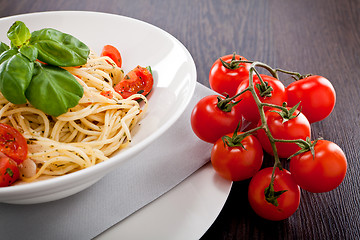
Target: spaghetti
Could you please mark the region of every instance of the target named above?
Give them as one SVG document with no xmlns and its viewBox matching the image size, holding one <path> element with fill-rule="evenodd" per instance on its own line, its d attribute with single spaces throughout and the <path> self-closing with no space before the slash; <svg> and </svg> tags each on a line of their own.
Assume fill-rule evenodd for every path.
<svg viewBox="0 0 360 240">
<path fill-rule="evenodd" d="M 65 174 L 92 166 L 107 159 L 114 152 L 128 145 L 131 140 L 131 130 L 141 118 L 147 109 L 147 98 L 140 94 L 136 94 L 126 99 L 113 90 L 113 86 L 122 79 L 124 74 L 121 68 L 117 67 L 114 61 L 107 57 L 100 57 L 91 52 L 87 63 L 79 67 L 65 67 L 74 76 L 83 87 L 84 93 L 78 105 L 58 117 L 52 117 L 33 107 L 29 104 L 17 105 L 10 103 L 0 93 L 0 122 L 11 125 L 23 134 L 28 142 L 28 159 L 23 164 L 29 166 L 34 165 L 36 169 L 30 173 L 23 174 L 22 181 L 32 181 L 43 175 L 57 176 Z M 111 93 L 112 99 L 102 95 L 103 91 Z M 142 107 L 136 99 L 143 99 L 144 104 Z"/>
</svg>

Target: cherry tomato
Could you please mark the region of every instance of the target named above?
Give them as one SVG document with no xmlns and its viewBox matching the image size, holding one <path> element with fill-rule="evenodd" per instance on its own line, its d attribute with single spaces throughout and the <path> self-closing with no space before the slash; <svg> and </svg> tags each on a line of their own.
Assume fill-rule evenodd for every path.
<svg viewBox="0 0 360 240">
<path fill-rule="evenodd" d="M 107 97 L 107 98 L 112 99 L 113 97 L 113 92 L 111 91 L 103 91 L 99 93 L 102 94 L 100 95 Z"/>
<path fill-rule="evenodd" d="M 191 115 L 191 125 L 194 132 L 198 137 L 204 141 L 211 143 L 214 143 L 220 138 L 226 134 L 233 132 L 236 128 L 241 120 L 241 114 L 238 113 L 234 107 L 232 107 L 230 112 L 226 112 L 222 110 L 218 107 L 218 100 L 217 95 L 211 95 L 205 97 L 198 102 L 193 109 Z M 220 99 L 225 99 L 225 96 L 220 96 L 219 95 Z"/>
<path fill-rule="evenodd" d="M 293 157 L 290 161 L 290 170 L 295 181 L 300 187 L 307 191 L 317 193 L 330 191 L 339 186 L 345 177 L 347 169 L 347 162 L 345 154 L 339 146 L 332 142 L 325 140 L 320 140 L 314 145 L 315 159 L 310 151 L 301 154 Z"/>
<path fill-rule="evenodd" d="M 149 69 L 139 66 L 138 66 L 132 70 L 127 74 L 125 75 L 124 79 L 117 84 L 116 86 L 115 84 L 114 90 L 119 93 L 122 97 L 126 99 L 127 98 L 134 94 L 141 94 L 145 96 L 150 92 L 153 86 L 153 77 L 151 72 Z"/>
<path fill-rule="evenodd" d="M 0 151 L 12 159 L 18 164 L 22 163 L 27 157 L 28 151 L 27 142 L 23 135 L 14 128 L 13 127 L 6 124 L 4 124 L 0 123 Z"/>
<path fill-rule="evenodd" d="M 265 118 L 272 136 L 276 139 L 289 140 L 302 139 L 305 141 L 308 137 L 311 138 L 311 129 L 310 124 L 306 117 L 301 113 L 297 109 L 292 115 L 297 117 L 291 119 L 283 123 L 283 117 L 278 113 L 272 111 L 279 111 L 279 109 L 269 109 L 269 110 L 265 112 Z M 275 143 L 277 150 L 278 154 L 280 158 L 287 158 L 297 152 L 301 148 L 295 143 L 291 143 L 277 142 Z M 257 131 L 257 136 L 264 150 L 269 154 L 273 155 L 273 151 L 269 140 L 264 130 L 262 129 Z M 259 121 L 258 126 L 261 126 L 261 121 Z"/>
<path fill-rule="evenodd" d="M 249 77 L 249 71 L 251 64 L 247 63 L 240 63 L 236 62 L 241 58 L 241 60 L 248 60 L 241 56 L 232 54 L 234 55 L 227 55 L 220 58 L 229 65 L 222 64 L 224 63 L 219 59 L 215 61 L 210 70 L 209 76 L 209 80 L 210 86 L 213 90 L 220 94 L 226 95 L 227 93 L 231 97 L 235 95 L 238 86 L 244 77 Z"/>
<path fill-rule="evenodd" d="M 330 82 L 330 81 L 323 77 L 314 75 L 315 76 L 310 76 L 292 83 L 286 88 L 288 100 L 288 106 L 294 106 L 301 101 L 301 105 L 302 111 L 308 119 L 310 123 L 313 123 L 324 119 L 329 116 L 333 109 L 335 105 L 336 99 L 336 94 L 334 88 Z"/>
<path fill-rule="evenodd" d="M 18 179 L 20 175 L 18 167 L 15 161 L 14 161 L 5 155 L 4 154 L 0 154 L 0 187 L 4 187 L 9 186 L 13 183 Z"/>
<path fill-rule="evenodd" d="M 261 82 L 260 81 L 257 75 L 253 76 L 254 87 L 255 91 L 261 102 L 274 104 L 278 105 L 282 105 L 283 102 L 286 102 L 287 99 L 284 85 L 277 79 L 273 77 L 265 75 L 261 75 L 262 81 L 269 83 L 267 84 L 273 88 L 273 90 L 270 97 L 265 97 L 267 96 L 261 97 L 260 92 L 255 85 Z M 238 100 L 242 99 L 236 106 L 237 110 L 241 112 L 246 120 L 249 122 L 253 122 L 257 123 L 259 121 L 260 117 L 259 111 L 257 107 L 256 103 L 251 93 L 247 91 L 235 99 Z M 246 89 L 249 85 L 249 81 L 248 76 L 245 80 L 240 83 L 236 93 L 239 93 Z M 264 110 L 268 109 L 268 107 L 265 107 Z"/>
<path fill-rule="evenodd" d="M 102 50 L 101 55 L 102 56 L 107 56 L 109 57 L 115 62 L 118 67 L 121 67 L 122 65 L 122 60 L 121 55 L 117 48 L 111 45 L 105 45 Z"/>
<path fill-rule="evenodd" d="M 247 179 L 251 177 L 258 172 L 261 167 L 263 160 L 263 151 L 261 145 L 254 135 L 250 135 L 241 140 L 243 146 L 237 146 L 231 147 L 224 143 L 222 139 L 217 140 L 212 149 L 211 154 L 211 160 L 213 167 L 218 174 L 224 178 L 233 181 L 239 181 Z M 226 135 L 231 138 L 233 134 Z"/>
<path fill-rule="evenodd" d="M 248 189 L 248 199 L 251 206 L 255 213 L 261 217 L 269 220 L 276 221 L 282 220 L 287 218 L 294 214 L 298 208 L 300 203 L 300 189 L 291 176 L 290 172 L 284 169 L 283 170 L 275 169 L 274 190 L 276 192 L 285 190 L 287 191 L 283 193 L 277 198 L 278 206 L 276 206 L 266 200 L 264 190 L 269 186 L 271 179 L 272 172 L 273 168 L 269 167 L 261 170 L 251 179 Z"/>
</svg>

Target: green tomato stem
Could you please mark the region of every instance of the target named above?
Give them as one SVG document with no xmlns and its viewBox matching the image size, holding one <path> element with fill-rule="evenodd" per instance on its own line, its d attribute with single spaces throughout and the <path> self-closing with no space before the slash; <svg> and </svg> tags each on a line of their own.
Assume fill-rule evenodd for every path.
<svg viewBox="0 0 360 240">
<path fill-rule="evenodd" d="M 251 65 L 249 73 L 249 90 L 251 93 L 255 101 L 259 111 L 261 122 L 261 126 L 262 128 L 265 132 L 269 139 L 274 155 L 275 161 L 275 165 L 281 165 L 275 144 L 275 141 L 270 131 L 265 118 L 264 105 L 260 100 L 255 91 L 253 80 L 253 75 L 254 71 L 257 75 L 258 73 L 255 68 L 257 66 L 264 67 L 264 66 L 272 70 L 268 65 L 258 62 L 253 62 Z M 271 73 L 275 73 L 275 71 L 271 71 Z"/>
<path fill-rule="evenodd" d="M 266 106 L 272 108 L 276 108 L 286 112 L 289 110 L 284 106 L 280 106 L 275 104 L 265 103 L 260 103 L 264 106 Z"/>
<path fill-rule="evenodd" d="M 269 71 L 273 77 L 279 79 L 278 75 L 276 70 L 272 68 L 268 65 L 264 63 L 256 61 L 241 60 L 238 62 L 244 63 L 248 63 L 252 64 L 252 66 L 254 67 L 256 66 L 261 67 Z M 254 64 L 255 62 L 255 65 L 253 65 Z"/>
<path fill-rule="evenodd" d="M 309 74 L 303 75 L 297 72 L 288 71 L 288 70 L 279 69 L 275 69 L 276 72 L 281 72 L 287 74 L 292 75 L 293 78 L 297 81 L 303 79 L 312 75 L 313 74 Z"/>
<path fill-rule="evenodd" d="M 251 65 L 249 72 L 249 90 L 251 93 L 255 101 L 259 111 L 261 123 L 260 129 L 262 128 L 265 132 L 270 142 L 273 151 L 274 159 L 274 163 L 272 172 L 271 179 L 269 186 L 265 192 L 264 191 L 265 196 L 265 200 L 269 198 L 269 193 L 270 195 L 274 194 L 274 190 L 273 186 L 275 178 L 275 172 L 276 168 L 282 169 L 282 165 L 280 161 L 275 143 L 275 140 L 270 131 L 266 121 L 264 109 L 264 106 L 270 106 L 267 104 L 265 104 L 261 102 L 255 91 L 253 80 L 253 75 L 254 71 L 258 76 L 260 80 L 261 79 L 258 73 L 255 68 L 257 66 L 263 67 L 271 72 L 274 77 L 278 79 L 276 71 L 267 65 L 259 62 L 253 62 Z M 277 205 L 277 201 L 273 202 L 270 202 L 275 205 Z M 280 107 L 278 106 L 276 105 L 276 107 Z"/>
<path fill-rule="evenodd" d="M 276 142 L 288 142 L 295 143 L 303 148 L 293 155 L 289 157 L 289 159 L 294 156 L 302 152 L 310 150 L 314 156 L 314 145 L 309 138 L 305 141 L 301 139 L 292 140 L 278 139 L 274 138 L 271 133 L 265 117 L 264 107 L 268 107 L 275 108 L 279 109 L 284 112 L 290 114 L 290 112 L 287 108 L 285 103 L 281 106 L 273 104 L 266 103 L 262 103 L 257 95 L 255 91 L 254 85 L 254 81 L 253 77 L 254 73 L 257 75 L 261 83 L 261 85 L 265 85 L 265 83 L 256 69 L 256 67 L 261 67 L 269 71 L 274 78 L 279 79 L 278 72 L 280 72 L 292 75 L 295 80 L 299 80 L 303 78 L 310 76 L 308 75 L 301 75 L 300 73 L 288 71 L 280 69 L 274 69 L 266 64 L 257 61 L 239 60 L 238 63 L 250 63 L 251 65 L 249 71 L 249 86 L 243 91 L 235 96 L 233 97 L 235 98 L 247 91 L 250 91 L 254 99 L 258 109 L 260 115 L 261 125 L 240 135 L 248 135 L 263 128 L 268 138 L 272 148 L 274 158 L 274 162 L 271 179 L 269 186 L 264 193 L 266 199 L 271 199 L 274 194 L 280 195 L 287 190 L 275 192 L 274 188 L 275 172 L 276 168 L 283 169 L 282 165 L 280 161 L 276 146 Z M 273 201 L 267 200 L 268 202 L 277 206 L 277 200 Z"/>
</svg>

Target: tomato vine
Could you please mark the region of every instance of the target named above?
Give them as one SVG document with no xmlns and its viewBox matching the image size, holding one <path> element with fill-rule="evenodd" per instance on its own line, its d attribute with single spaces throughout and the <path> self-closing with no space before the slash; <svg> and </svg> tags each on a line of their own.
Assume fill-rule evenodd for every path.
<svg viewBox="0 0 360 240">
<path fill-rule="evenodd" d="M 265 114 L 264 107 L 269 107 L 276 108 L 282 111 L 286 115 L 290 118 L 297 117 L 297 115 L 292 117 L 292 114 L 298 107 L 300 103 L 299 103 L 289 110 L 286 107 L 285 101 L 282 106 L 274 104 L 266 103 L 262 103 L 255 91 L 255 87 L 258 88 L 262 97 L 264 96 L 271 97 L 272 88 L 268 86 L 259 73 L 256 69 L 256 67 L 261 67 L 269 71 L 274 78 L 279 79 L 277 72 L 289 74 L 293 76 L 297 76 L 297 79 L 301 79 L 309 75 L 302 75 L 298 73 L 284 70 L 280 69 L 273 69 L 268 65 L 264 63 L 256 61 L 239 60 L 238 63 L 251 63 L 249 71 L 249 85 L 246 89 L 239 93 L 235 95 L 232 99 L 234 99 L 242 94 L 247 91 L 251 92 L 257 106 L 260 115 L 261 125 L 256 128 L 247 131 L 241 134 L 242 135 L 246 136 L 260 129 L 264 130 L 270 142 L 272 148 L 274 159 L 274 163 L 271 178 L 270 184 L 265 190 L 264 194 L 267 201 L 273 205 L 277 206 L 276 198 L 286 191 L 282 191 L 276 192 L 273 186 L 275 178 L 275 172 L 276 168 L 283 169 L 277 149 L 275 142 L 280 142 L 295 143 L 302 148 L 301 150 L 289 157 L 289 159 L 294 156 L 310 150 L 315 157 L 314 146 L 318 140 L 318 138 L 312 145 L 310 139 L 306 141 L 302 139 L 289 140 L 279 139 L 274 138 L 270 130 L 265 118 Z M 261 83 L 255 86 L 253 81 L 254 73 L 256 74 L 259 79 Z"/>
<path fill-rule="evenodd" d="M 344 152 L 335 143 L 321 139 L 311 140 L 311 124 L 329 116 L 334 107 L 336 98 L 335 91 L 330 81 L 323 77 L 309 74 L 303 75 L 299 73 L 271 67 L 264 63 L 257 61 L 250 61 L 234 53 L 233 55 L 227 55 L 214 63 L 210 71 L 209 81 L 211 88 L 223 96 L 213 95 L 204 97 L 195 106 L 191 115 L 191 126 L 194 132 L 200 139 L 214 144 L 211 153 L 211 162 L 216 172 L 221 176 L 232 181 L 239 181 L 251 178 L 248 190 L 248 199 L 251 206 L 258 215 L 268 220 L 282 220 L 292 215 L 298 207 L 300 202 L 300 188 L 310 192 L 326 192 L 338 187 L 345 177 L 347 169 L 347 161 Z M 263 150 L 273 156 L 274 163 L 272 167 L 260 168 L 263 160 Z M 279 73 L 290 75 L 295 81 L 285 87 L 279 78 Z M 284 168 L 280 159 L 290 159 L 290 171 Z M 258 67 L 266 70 L 271 74 L 259 74 Z M 231 64 L 235 69 L 230 68 Z"/>
</svg>

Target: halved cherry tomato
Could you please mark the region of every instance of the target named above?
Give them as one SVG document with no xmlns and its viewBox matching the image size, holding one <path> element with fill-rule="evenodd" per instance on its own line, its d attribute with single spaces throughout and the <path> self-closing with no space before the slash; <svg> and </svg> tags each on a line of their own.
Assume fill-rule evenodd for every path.
<svg viewBox="0 0 360 240">
<path fill-rule="evenodd" d="M 118 49 L 111 45 L 105 45 L 102 50 L 101 55 L 102 56 L 107 56 L 111 58 L 117 65 L 119 67 L 123 66 L 122 65 L 122 60 L 120 52 L 119 53 Z"/>
<path fill-rule="evenodd" d="M 122 81 L 121 81 L 114 87 L 115 91 L 119 93 L 123 98 L 127 98 L 134 94 L 141 94 L 145 96 L 150 92 L 153 86 L 153 77 L 151 72 L 148 68 L 140 67 L 142 66 L 138 66 L 132 70 L 127 74 L 125 76 Z"/>
<path fill-rule="evenodd" d="M 6 124 L 4 124 L 0 123 L 0 151 L 12 159 L 18 164 L 21 164 L 27 157 L 28 151 L 27 142 L 23 135 L 14 128 L 13 127 Z"/>
<path fill-rule="evenodd" d="M 108 97 L 106 98 L 112 99 L 113 97 L 113 93 L 110 91 L 102 91 L 100 94 L 103 96 Z"/>
<path fill-rule="evenodd" d="M 13 183 L 18 179 L 20 175 L 18 167 L 15 161 L 14 161 L 5 155 L 4 154 L 0 154 L 0 187 L 4 187 L 9 186 Z"/>
</svg>

